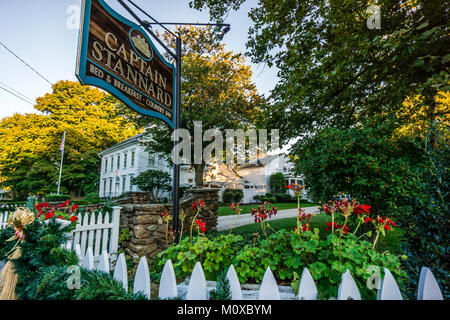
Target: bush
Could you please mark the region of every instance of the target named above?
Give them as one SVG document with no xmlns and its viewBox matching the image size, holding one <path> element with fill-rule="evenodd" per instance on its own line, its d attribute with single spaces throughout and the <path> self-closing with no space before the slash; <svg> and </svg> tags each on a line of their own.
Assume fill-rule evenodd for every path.
<svg viewBox="0 0 450 320">
<path fill-rule="evenodd" d="M 101 198 L 99 196 L 98 192 L 93 192 L 88 194 L 83 197 L 83 200 L 88 202 L 90 204 L 97 204 L 101 202 Z"/>
<path fill-rule="evenodd" d="M 301 274 L 304 267 L 308 267 L 317 285 L 320 299 L 326 299 L 337 296 L 338 287 L 341 281 L 342 274 L 348 269 L 351 273 L 360 290 L 363 299 L 376 299 L 376 289 L 369 289 L 366 285 L 367 279 L 374 275 L 370 266 L 378 266 L 382 277 L 385 268 L 389 269 L 402 290 L 406 274 L 401 268 L 398 257 L 387 252 L 382 253 L 372 249 L 372 243 L 360 239 L 349 233 L 342 237 L 340 247 L 341 257 L 339 253 L 339 234 L 330 234 L 325 238 L 319 239 L 319 230 L 302 232 L 302 241 L 294 231 L 281 230 L 270 234 L 267 239 L 259 240 L 253 245 L 253 234 L 244 239 L 241 235 L 227 235 L 210 233 L 209 238 L 195 238 L 191 241 L 186 239 L 162 252 L 157 257 L 154 264 L 154 273 L 157 278 L 167 260 L 171 258 L 178 281 L 183 280 L 190 275 L 197 261 L 201 261 L 207 280 L 214 280 L 222 271 L 227 270 L 230 264 L 234 265 L 238 277 L 241 283 L 260 283 L 269 265 L 278 281 L 285 281 L 295 284 L 295 273 Z"/>
<path fill-rule="evenodd" d="M 277 193 L 273 195 L 275 198 L 277 203 L 282 203 L 297 202 L 297 199 L 286 193 Z"/>
<path fill-rule="evenodd" d="M 61 247 L 67 240 L 66 233 L 71 232 L 71 226 L 61 228 L 60 224 L 51 218 L 49 224 L 44 224 L 38 219 L 24 228 L 25 240 L 20 242 L 5 240 L 14 235 L 14 230 L 11 226 L 0 231 L 0 260 L 7 260 L 13 246 L 17 243 L 21 251 L 21 257 L 12 260 L 14 271 L 18 276 L 16 291 L 19 299 L 28 300 L 67 300 L 71 299 L 80 300 L 114 300 L 147 299 L 141 294 L 127 293 L 120 282 L 114 280 L 110 274 L 98 271 L 80 268 L 81 285 L 79 289 L 68 290 L 67 281 L 71 275 L 68 271 L 69 266 L 78 265 L 79 261 L 75 252 L 66 250 Z"/>
<path fill-rule="evenodd" d="M 266 195 L 257 195 L 252 198 L 255 200 L 261 202 L 265 202 L 276 203 L 276 198 L 274 197 L 269 197 Z"/>
<path fill-rule="evenodd" d="M 230 203 L 237 203 L 241 201 L 243 197 L 243 190 L 241 189 L 225 189 L 222 198 L 223 196 L 223 203 L 229 204 Z"/>
<path fill-rule="evenodd" d="M 48 202 L 57 202 L 62 201 L 71 200 L 71 196 L 69 195 L 64 195 L 50 194 L 45 196 L 45 200 Z"/>
<path fill-rule="evenodd" d="M 274 173 L 270 176 L 269 181 L 270 191 L 273 193 L 282 193 L 286 191 L 286 181 L 284 176 L 283 173 L 279 172 L 275 173 Z"/>
<path fill-rule="evenodd" d="M 341 128 L 328 127 L 310 137 L 298 141 L 293 147 L 292 155 L 299 157 L 295 162 L 297 173 L 302 173 L 305 177 L 305 182 L 308 187 L 308 193 L 317 202 L 324 203 L 340 192 L 351 195 L 352 198 L 372 206 L 372 216 L 393 216 L 400 213 L 398 208 L 407 205 L 408 198 L 418 193 L 417 182 L 417 168 L 423 165 L 423 153 L 410 143 L 406 141 L 400 141 L 394 137 L 395 123 L 391 121 L 386 121 L 380 124 L 373 121 L 368 121 L 360 126 L 343 129 Z"/>
<path fill-rule="evenodd" d="M 178 279 L 184 279 L 190 275 L 197 261 L 201 262 L 205 275 L 208 280 L 215 280 L 221 272 L 231 264 L 233 258 L 237 253 L 239 247 L 238 243 L 244 241 L 241 235 L 219 235 L 213 240 L 203 237 L 194 238 L 192 242 L 188 239 L 181 240 L 179 244 L 170 247 L 164 251 L 158 254 L 154 264 L 157 273 L 161 273 L 165 263 L 169 259 L 171 259 L 176 275 Z"/>
</svg>

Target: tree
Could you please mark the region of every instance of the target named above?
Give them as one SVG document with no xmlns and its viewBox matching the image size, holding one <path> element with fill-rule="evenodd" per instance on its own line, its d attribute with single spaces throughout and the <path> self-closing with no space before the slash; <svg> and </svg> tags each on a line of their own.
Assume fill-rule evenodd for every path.
<svg viewBox="0 0 450 320">
<path fill-rule="evenodd" d="M 216 128 L 222 133 L 227 129 L 246 129 L 254 125 L 259 115 L 259 110 L 264 102 L 263 97 L 259 96 L 255 86 L 251 81 L 252 72 L 249 66 L 245 65 L 245 60 L 242 54 L 238 54 L 225 50 L 225 46 L 217 40 L 212 29 L 208 28 L 181 27 L 177 29 L 183 42 L 182 59 L 182 94 L 181 123 L 180 127 L 188 130 L 193 137 L 194 127 L 193 121 L 201 121 L 203 130 Z M 146 131 L 151 141 L 147 146 L 149 152 L 162 152 L 169 158 L 174 143 L 170 140 L 171 132 L 167 126 L 157 119 L 148 118 L 146 123 L 149 129 Z M 194 157 L 192 153 L 190 161 L 195 170 L 195 184 L 200 187 L 203 183 L 203 174 L 206 163 L 204 159 L 198 164 L 194 164 Z M 167 32 L 162 35 L 170 47 L 175 48 L 175 41 Z M 202 152 L 208 143 L 202 143 Z"/>
<path fill-rule="evenodd" d="M 138 186 L 141 190 L 150 192 L 150 196 L 152 201 L 157 201 L 160 191 L 169 191 L 172 189 L 171 184 L 171 176 L 166 172 L 161 171 L 157 170 L 148 170 L 143 172 L 136 177 L 132 179 L 132 183 Z"/>
<path fill-rule="evenodd" d="M 270 182 L 270 189 L 271 193 L 286 193 L 286 181 L 284 176 L 283 173 L 279 172 L 275 173 L 273 173 L 270 177 L 269 184 Z"/>
<path fill-rule="evenodd" d="M 53 92 L 37 99 L 35 107 L 41 114 L 15 114 L 0 121 L 0 175 L 2 179 L 0 187 L 10 188 L 16 195 L 22 198 L 30 194 L 41 195 L 56 191 L 59 171 L 60 155 L 60 145 L 63 133 L 66 129 L 64 160 L 61 183 L 61 191 L 65 193 L 88 193 L 96 190 L 99 177 L 100 163 L 98 152 L 138 133 L 137 128 L 128 120 L 130 116 L 127 110 L 116 99 L 100 90 L 68 81 L 59 81 L 53 85 Z"/>
<path fill-rule="evenodd" d="M 407 146 L 403 145 L 405 141 L 396 139 L 392 136 L 396 126 L 394 121 L 379 124 L 377 118 L 354 128 L 343 129 L 335 128 L 328 128 L 321 131 L 312 138 L 299 141 L 293 148 L 294 161 L 297 173 L 304 174 L 308 191 L 316 201 L 324 203 L 340 192 L 349 194 L 358 201 L 372 206 L 371 215 L 387 215 L 397 217 L 403 213 L 401 207 L 407 207 L 410 198 L 418 194 L 417 186 L 419 178 L 417 169 L 423 167 L 424 159 L 417 157 L 418 152 L 412 143 Z M 410 149 L 409 153 L 404 151 Z"/>
<path fill-rule="evenodd" d="M 280 128 L 282 140 L 316 132 L 327 126 L 346 128 L 377 114 L 395 114 L 407 96 L 422 95 L 428 107 L 427 116 L 432 119 L 435 114 L 435 98 L 437 90 L 448 91 L 450 82 L 448 72 L 450 57 L 448 50 L 448 31 L 449 11 L 447 1 L 431 0 L 403 1 L 399 0 L 380 0 L 376 2 L 381 12 L 381 29 L 369 29 L 366 24 L 372 14 L 368 2 L 353 0 L 342 1 L 292 0 L 266 0 L 258 2 L 248 13 L 255 25 L 249 29 L 248 53 L 254 62 L 278 66 L 280 81 L 272 92 L 274 107 L 267 109 L 267 119 Z M 222 21 L 231 9 L 238 10 L 245 0 L 191 0 L 190 5 L 197 9 L 208 9 L 212 20 Z"/>
</svg>

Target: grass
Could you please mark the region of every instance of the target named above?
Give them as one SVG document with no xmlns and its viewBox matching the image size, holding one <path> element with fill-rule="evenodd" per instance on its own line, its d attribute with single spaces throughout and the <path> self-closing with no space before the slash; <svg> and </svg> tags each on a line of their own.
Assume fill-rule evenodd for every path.
<svg viewBox="0 0 450 320">
<path fill-rule="evenodd" d="M 388 251 L 392 254 L 400 255 L 402 252 L 400 248 L 401 241 L 401 237 L 403 233 L 401 229 L 396 228 L 392 231 L 387 233 L 386 237 L 380 237 L 376 246 L 376 250 L 380 252 Z M 331 231 L 325 231 L 326 225 L 327 222 L 331 222 L 331 217 L 323 213 L 312 216 L 310 220 L 310 229 L 318 228 L 321 235 L 328 235 Z M 270 227 L 276 231 L 283 229 L 292 230 L 296 225 L 296 216 L 291 218 L 286 218 L 274 220 L 266 220 Z M 240 234 L 244 236 L 244 238 L 252 239 L 252 235 L 257 232 L 261 234 L 261 227 L 259 223 L 252 223 L 252 224 L 241 226 L 233 229 L 233 234 Z M 229 230 L 219 232 L 224 234 L 228 234 Z M 371 239 L 365 238 L 371 243 Z M 354 231 L 352 227 L 350 231 Z"/>
<path fill-rule="evenodd" d="M 270 205 L 277 207 L 275 209 L 280 210 L 297 208 L 297 203 L 274 203 Z M 225 206 L 220 206 L 218 209 L 218 216 L 236 215 L 235 214 L 235 212 L 227 205 Z M 260 204 L 250 204 L 246 205 L 242 205 L 240 206 L 241 210 L 241 214 L 246 214 L 251 213 L 251 209 L 252 207 L 256 209 L 259 205 Z M 311 203 L 303 203 L 302 201 L 301 206 L 302 208 L 309 207 L 317 207 L 318 205 L 319 204 Z"/>
</svg>

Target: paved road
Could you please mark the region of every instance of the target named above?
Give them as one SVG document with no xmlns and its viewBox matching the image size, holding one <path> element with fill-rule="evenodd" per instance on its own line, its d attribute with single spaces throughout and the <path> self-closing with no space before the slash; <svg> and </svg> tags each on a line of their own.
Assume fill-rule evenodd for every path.
<svg viewBox="0 0 450 320">
<path fill-rule="evenodd" d="M 218 221 L 217 230 L 220 231 L 230 229 L 231 227 L 235 228 L 240 226 L 254 223 L 254 217 L 250 214 L 241 214 L 238 219 L 237 224 L 233 227 L 236 220 L 236 215 L 222 216 L 218 217 Z M 269 221 L 285 218 L 296 217 L 297 213 L 297 207 L 292 209 L 287 209 L 278 211 L 276 215 L 271 217 Z M 307 214 L 315 214 L 319 213 L 319 209 L 316 207 L 308 207 L 304 209 Z"/>
</svg>

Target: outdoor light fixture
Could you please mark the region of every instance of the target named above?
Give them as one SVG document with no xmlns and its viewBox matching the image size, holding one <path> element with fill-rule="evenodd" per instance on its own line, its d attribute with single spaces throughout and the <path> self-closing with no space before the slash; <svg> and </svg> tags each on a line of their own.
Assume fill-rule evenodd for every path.
<svg viewBox="0 0 450 320">
<path fill-rule="evenodd" d="M 220 41 L 222 40 L 225 34 L 229 31 L 230 31 L 230 25 L 226 25 L 224 29 L 218 33 L 216 34 L 216 38 Z"/>
</svg>

